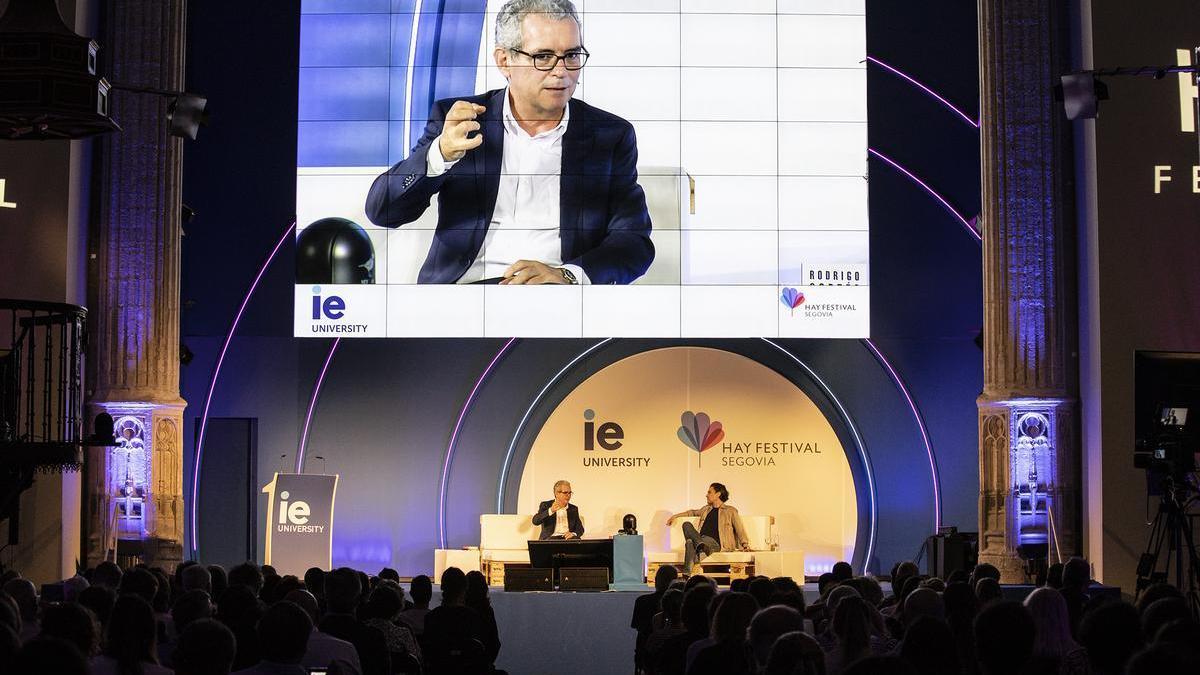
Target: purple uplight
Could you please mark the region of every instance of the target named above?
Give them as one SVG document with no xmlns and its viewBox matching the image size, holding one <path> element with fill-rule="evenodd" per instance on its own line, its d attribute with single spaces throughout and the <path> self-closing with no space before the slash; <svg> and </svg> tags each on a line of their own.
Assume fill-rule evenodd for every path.
<svg viewBox="0 0 1200 675">
<path fill-rule="evenodd" d="M 510 338 L 499 350 L 481 374 L 464 402 L 451 436 L 445 456 L 440 485 L 438 519 L 440 548 L 446 548 L 445 515 L 445 501 L 449 470 L 458 435 L 460 431 L 466 415 L 473 401 L 481 386 L 500 359 L 515 342 L 517 338 Z"/>
<path fill-rule="evenodd" d="M 955 113 L 976 129 L 980 128 L 980 123 L 972 118 L 963 111 L 951 103 L 945 98 L 929 87 L 919 81 L 896 68 L 872 56 L 867 56 L 866 60 L 879 66 L 907 81 L 915 86 Z"/>
<path fill-rule="evenodd" d="M 868 148 L 868 152 L 890 165 L 916 183 L 937 200 L 940 204 L 960 221 L 965 229 L 978 241 L 983 241 L 980 232 L 976 230 L 972 223 L 959 213 L 947 200 L 920 178 L 898 163 L 873 148 Z"/>
<path fill-rule="evenodd" d="M 888 372 L 891 378 L 906 399 L 916 421 L 926 449 L 932 476 L 935 514 L 935 533 L 941 526 L 941 518 L 940 477 L 933 448 L 923 416 L 904 382 L 889 361 L 873 342 L 870 338 L 865 338 L 861 341 L 873 352 L 875 356 Z"/>
<path fill-rule="evenodd" d="M 323 366 L 315 383 L 306 415 L 301 438 L 297 451 L 295 473 L 303 473 L 304 457 L 307 445 L 311 421 L 322 386 L 334 354 L 340 344 L 341 337 L 334 340 Z"/>
<path fill-rule="evenodd" d="M 228 331 L 212 374 L 202 414 L 194 458 L 194 469 L 191 501 L 187 506 L 191 513 L 190 517 L 192 545 L 191 549 L 194 559 L 198 554 L 198 529 L 197 525 L 198 483 L 201 465 L 203 445 L 208 417 L 214 391 L 224 360 L 233 337 L 249 302 L 267 269 L 284 243 L 297 227 L 294 220 L 285 231 L 265 261 L 248 289 Z"/>
</svg>

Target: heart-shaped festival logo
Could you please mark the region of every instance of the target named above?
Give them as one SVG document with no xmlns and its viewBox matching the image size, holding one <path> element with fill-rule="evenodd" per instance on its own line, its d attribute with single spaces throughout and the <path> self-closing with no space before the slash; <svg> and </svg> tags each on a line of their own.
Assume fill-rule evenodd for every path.
<svg viewBox="0 0 1200 675">
<path fill-rule="evenodd" d="M 781 293 L 780 300 L 785 307 L 789 308 L 789 312 L 794 316 L 794 309 L 805 302 L 805 298 L 804 294 L 791 287 L 785 287 Z"/>
<path fill-rule="evenodd" d="M 697 452 L 699 467 L 701 454 L 721 441 L 726 436 L 720 421 L 712 421 L 706 413 L 695 413 L 686 410 L 681 416 L 681 425 L 677 431 L 677 436 L 684 445 Z"/>
</svg>

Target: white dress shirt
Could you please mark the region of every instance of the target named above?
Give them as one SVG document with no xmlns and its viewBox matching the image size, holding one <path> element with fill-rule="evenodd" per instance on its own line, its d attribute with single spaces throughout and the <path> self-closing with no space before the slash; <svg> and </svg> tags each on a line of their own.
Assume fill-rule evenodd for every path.
<svg viewBox="0 0 1200 675">
<path fill-rule="evenodd" d="M 521 259 L 539 261 L 551 267 L 566 267 L 581 284 L 591 283 L 579 265 L 564 265 L 561 256 L 560 215 L 560 187 L 563 138 L 569 122 L 569 104 L 565 109 L 561 121 L 552 129 L 530 136 L 518 123 L 513 114 L 509 94 L 505 89 L 502 115 L 504 132 L 502 166 L 495 207 L 481 250 L 458 283 L 467 283 L 501 276 L 510 265 Z M 427 153 L 427 177 L 435 177 L 447 171 L 459 160 L 447 161 L 440 153 L 440 135 Z"/>
<path fill-rule="evenodd" d="M 552 536 L 564 536 L 569 532 L 568 511 L 568 507 L 564 507 L 555 512 L 556 517 L 555 528 Z"/>
</svg>

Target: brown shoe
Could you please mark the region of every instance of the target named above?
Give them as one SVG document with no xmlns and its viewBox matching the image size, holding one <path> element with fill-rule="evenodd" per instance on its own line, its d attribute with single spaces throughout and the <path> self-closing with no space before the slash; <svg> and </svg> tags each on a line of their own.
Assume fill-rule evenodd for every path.
<svg viewBox="0 0 1200 675">
<path fill-rule="evenodd" d="M 693 565 L 690 571 L 690 575 L 694 576 L 703 574 L 703 569 L 701 565 L 697 563 Z"/>
</svg>

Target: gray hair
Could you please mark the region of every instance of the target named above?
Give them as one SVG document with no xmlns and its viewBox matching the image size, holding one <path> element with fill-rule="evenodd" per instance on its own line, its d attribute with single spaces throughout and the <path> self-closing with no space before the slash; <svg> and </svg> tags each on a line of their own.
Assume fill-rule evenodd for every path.
<svg viewBox="0 0 1200 675">
<path fill-rule="evenodd" d="M 573 19 L 578 26 L 582 27 L 581 21 L 574 4 L 569 0 L 508 0 L 497 14 L 495 26 L 495 46 L 505 49 L 521 49 L 523 45 L 522 23 L 525 17 L 531 14 L 543 14 L 553 20 Z"/>
<path fill-rule="evenodd" d="M 553 489 L 556 493 L 563 485 L 569 486 L 570 482 L 566 480 L 559 480 L 553 485 Z"/>
</svg>

